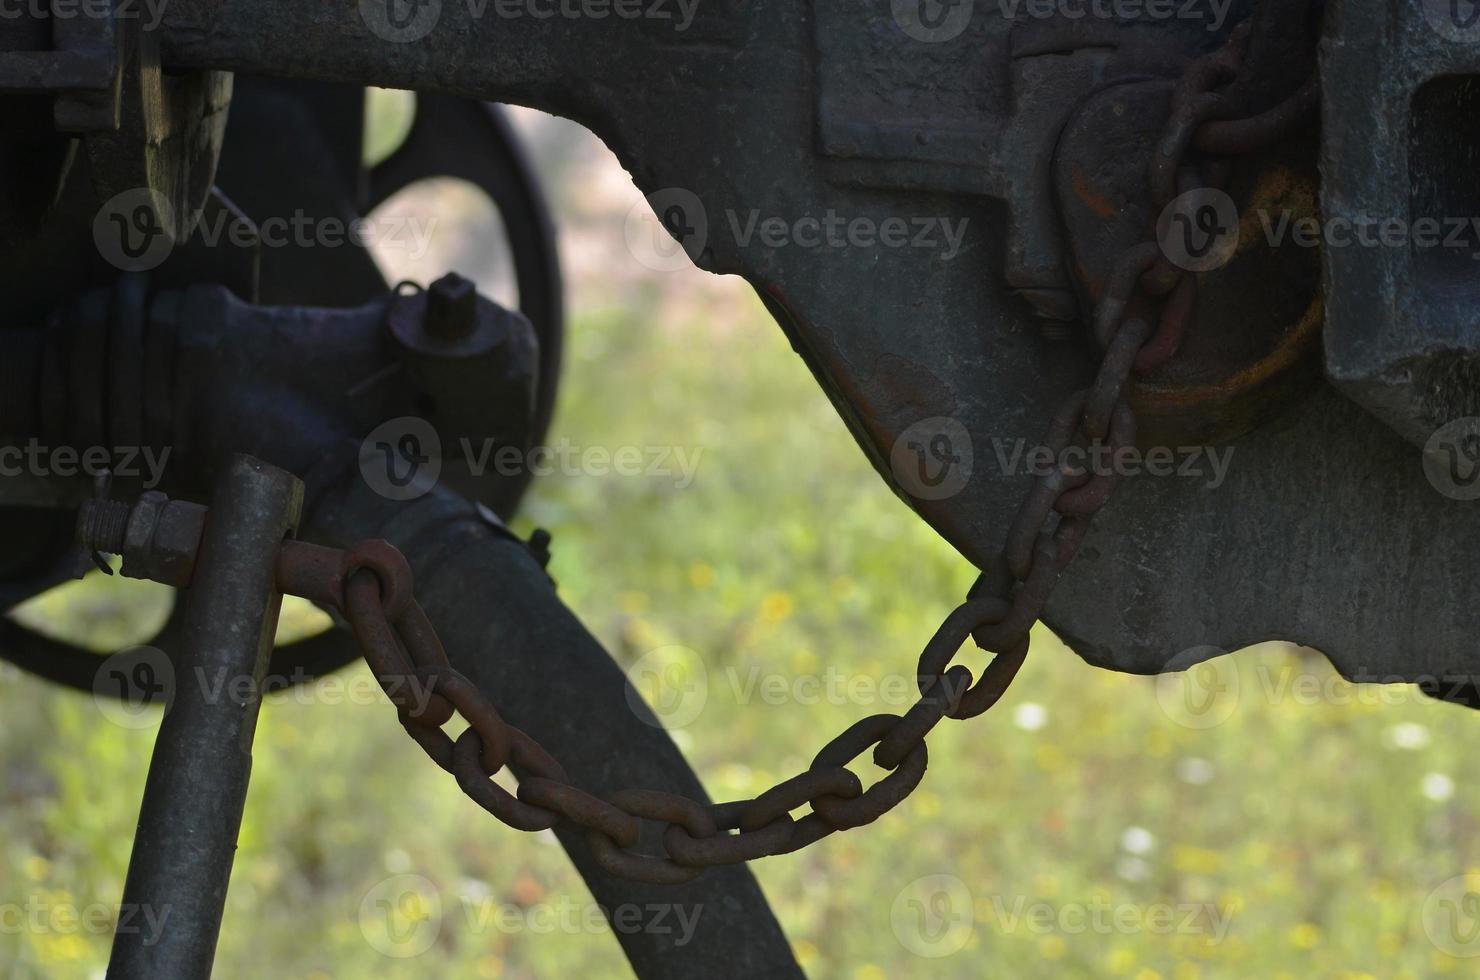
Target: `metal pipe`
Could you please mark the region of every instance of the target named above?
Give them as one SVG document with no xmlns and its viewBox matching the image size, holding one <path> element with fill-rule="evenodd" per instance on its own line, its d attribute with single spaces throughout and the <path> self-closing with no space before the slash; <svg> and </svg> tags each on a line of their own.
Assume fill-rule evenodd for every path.
<svg viewBox="0 0 1480 980">
<path fill-rule="evenodd" d="M 274 585 L 275 560 L 283 538 L 296 528 L 302 506 L 303 486 L 294 476 L 246 456 L 234 456 L 217 484 L 192 583 L 183 594 L 186 607 L 175 667 L 175 686 L 155 745 L 123 897 L 123 909 L 145 912 L 162 926 L 157 936 L 121 927 L 115 935 L 108 975 L 115 980 L 185 979 L 210 976 L 251 770 L 251 750 L 281 599 Z"/>
</svg>

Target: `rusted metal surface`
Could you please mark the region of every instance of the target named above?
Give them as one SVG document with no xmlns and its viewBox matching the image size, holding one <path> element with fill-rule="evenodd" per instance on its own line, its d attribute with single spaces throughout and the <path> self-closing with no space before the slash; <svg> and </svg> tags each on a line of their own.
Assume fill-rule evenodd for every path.
<svg viewBox="0 0 1480 980">
<path fill-rule="evenodd" d="M 1343 81 L 1323 87 L 1323 111 L 1329 122 L 1323 133 L 1321 210 L 1327 222 L 1340 222 L 1348 232 L 1346 245 L 1321 250 L 1330 291 L 1325 358 L 1333 384 L 1411 443 L 1423 447 L 1443 425 L 1457 419 L 1480 416 L 1480 328 L 1474 310 L 1480 298 L 1476 265 L 1480 249 L 1480 194 L 1473 176 L 1480 147 L 1480 33 L 1467 3 L 1377 3 L 1331 0 L 1331 22 L 1339 28 L 1323 51 L 1322 73 Z M 1363 43 L 1364 38 L 1380 38 L 1381 44 Z M 1388 237 L 1396 221 L 1396 240 Z"/>
<path fill-rule="evenodd" d="M 915 495 L 888 461 L 911 427 L 943 417 L 961 424 L 980 460 L 998 444 L 1032 440 L 1039 420 L 1092 379 L 1099 361 L 1085 336 L 1064 324 L 1083 318 L 1095 295 L 1079 286 L 1143 232 L 1131 221 L 1126 241 L 1088 239 L 1085 270 L 1059 261 L 1076 236 L 1063 225 L 1108 224 L 1145 191 L 1087 196 L 1079 219 L 1070 179 L 1045 188 L 1043 172 L 1082 153 L 1067 143 L 1076 119 L 1145 186 L 1138 150 L 1115 140 L 1114 90 L 1143 83 L 1166 98 L 1188 64 L 1219 48 L 1241 22 L 1252 38 L 1244 81 L 1216 98 L 1190 97 L 1179 111 L 1175 145 L 1242 146 L 1248 138 L 1295 134 L 1229 173 L 1229 189 L 1251 220 L 1284 169 L 1300 197 L 1314 194 L 1313 131 L 1293 123 L 1310 103 L 1316 4 L 1237 5 L 1216 31 L 1204 24 L 1068 23 L 1061 18 L 966 17 L 956 36 L 911 37 L 911 26 L 831 0 L 787 7 L 701 5 L 689 33 L 636 24 L 488 22 L 447 4 L 424 36 L 384 38 L 349 9 L 189 0 L 168 12 L 166 58 L 190 67 L 214 66 L 477 94 L 535 105 L 583 121 L 611 145 L 661 212 L 677 187 L 698 199 L 711 233 L 685 243 L 699 266 L 752 281 L 882 474 L 921 515 L 981 567 L 998 551 L 1024 476 L 983 462 L 954 496 Z M 1318 644 L 1345 673 L 1421 677 L 1462 664 L 1480 613 L 1452 616 L 1472 586 L 1438 570 L 1464 563 L 1452 506 L 1423 481 L 1417 459 L 1383 451 L 1383 466 L 1349 462 L 1385 440 L 1382 427 L 1328 397 L 1318 339 L 1320 262 L 1318 250 L 1258 247 L 1178 300 L 1193 312 L 1157 322 L 1163 346 L 1180 354 L 1133 392 L 1143 442 L 1170 448 L 1228 443 L 1236 460 L 1216 491 L 1193 480 L 1143 481 L 1090 536 L 1091 558 L 1072 572 L 1079 586 L 1049 603 L 1046 621 L 1095 664 L 1156 672 L 1187 648 L 1278 638 Z M 959 261 L 925 249 L 784 248 L 737 241 L 727 219 L 756 211 L 788 221 L 832 212 L 879 222 L 904 214 L 968 222 Z M 1350 563 L 1319 561 L 1317 542 L 1348 535 L 1362 497 L 1391 499 L 1410 524 L 1401 533 L 1444 553 L 1412 579 L 1426 612 L 1411 621 L 1392 590 L 1377 590 L 1360 623 L 1328 612 L 1347 603 L 1350 567 L 1382 568 L 1403 543 L 1363 533 Z M 1260 536 L 1229 522 L 1234 498 L 1301 532 Z M 1284 426 L 1329 447 L 1319 477 L 1286 446 Z M 1241 567 L 1268 568 L 1272 586 L 1248 603 Z M 1165 104 L 1135 111 L 1154 139 L 1171 113 Z M 1213 541 L 1223 561 L 1183 557 L 1185 540 Z M 608 99 L 612 77 L 653 98 Z M 1431 381 L 1440 390 L 1469 390 L 1463 371 Z M 1337 16 L 1328 28 L 1334 38 L 1365 23 Z M 1356 51 L 1383 31 L 1374 25 L 1343 50 Z M 1323 494 L 1341 503 L 1312 511 L 1305 502 Z M 270 29 L 290 36 L 269 48 L 260 41 Z M 1178 176 L 1166 167 L 1156 179 L 1164 192 Z M 1202 114 L 1216 125 L 1195 136 Z"/>
<path fill-rule="evenodd" d="M 393 37 L 355 6 L 191 0 L 170 5 L 159 35 L 161 63 L 183 70 L 237 70 L 297 79 L 388 85 L 530 103 L 583 121 L 610 143 L 655 203 L 671 188 L 692 193 L 711 229 L 691 255 L 704 269 L 741 274 L 755 285 L 887 481 L 968 557 L 984 567 L 999 549 L 1025 476 L 986 460 L 995 446 L 1027 440 L 1060 401 L 1092 380 L 1099 361 L 1090 338 L 1072 325 L 1090 311 L 1105 264 L 1142 233 L 1124 211 L 1155 201 L 1116 105 L 1153 140 L 1171 115 L 1169 92 L 1190 64 L 1218 49 L 1239 26 L 1252 38 L 1243 80 L 1214 99 L 1192 91 L 1179 105 L 1176 141 L 1204 154 L 1285 136 L 1226 175 L 1247 227 L 1269 206 L 1315 216 L 1313 130 L 1297 123 L 1312 102 L 1313 26 L 1320 4 L 1233 5 L 1219 24 L 969 16 L 956 36 L 916 37 L 914 25 L 829 0 L 775 10 L 733 4 L 701 5 L 685 30 L 645 23 L 479 18 L 464 5 L 443 4 L 423 35 Z M 1179 353 L 1131 389 L 1143 445 L 1232 448 L 1236 460 L 1216 491 L 1196 481 L 1144 481 L 1091 536 L 1091 558 L 1072 573 L 1092 594 L 1054 597 L 1046 620 L 1095 663 L 1133 671 L 1157 670 L 1188 648 L 1278 637 L 1319 645 L 1345 673 L 1419 678 L 1462 665 L 1464 637 L 1480 628 L 1480 614 L 1442 615 L 1463 604 L 1471 583 L 1439 570 L 1463 563 L 1453 510 L 1395 450 L 1382 465 L 1334 463 L 1316 474 L 1284 448 L 1283 426 L 1326 441 L 1331 457 L 1365 457 L 1384 432 L 1331 398 L 1322 374 L 1350 375 L 1330 344 L 1320 347 L 1319 250 L 1258 247 L 1241 252 L 1230 268 L 1181 285 L 1158 317 L 1150 357 Z M 1405 654 L 1398 595 L 1382 589 L 1362 622 L 1326 613 L 1346 601 L 1348 578 L 1307 550 L 1351 529 L 1345 515 L 1365 496 L 1393 500 L 1408 522 L 1399 533 L 1446 552 L 1412 579 L 1424 610 Z M 965 223 L 959 249 L 799 248 L 738 241 L 729 219 L 756 211 L 788 222 L 833 213 L 880 223 L 903 216 Z M 889 461 L 913 427 L 940 418 L 960 424 L 981 463 L 954 496 L 917 495 Z M 1467 358 L 1444 355 L 1414 376 L 1445 410 L 1464 410 L 1475 382 Z M 4 257 L 27 283 L 32 269 L 87 270 L 87 257 L 48 230 Z M 1257 536 L 1229 524 L 1227 500 L 1235 497 L 1309 533 Z M 1105 158 L 1110 151 L 1141 186 L 1111 186 L 1069 166 Z M 1402 541 L 1360 534 L 1351 565 L 1379 568 Z M 1332 17 L 1330 51 L 1356 50 L 1339 39 L 1382 31 L 1372 18 Z M 1272 588 L 1247 603 L 1231 568 L 1271 568 Z M 1225 562 L 1181 558 L 1185 538 L 1214 541 Z M 1304 482 L 1276 481 L 1274 494 L 1264 475 L 1294 465 Z M 407 172 L 440 154 L 421 149 L 400 159 Z M 1318 492 L 1342 503 L 1310 513 L 1303 502 Z M 654 98 L 612 97 L 611 78 Z M 1444 44 L 1427 39 L 1413 49 L 1450 57 Z M 1164 166 L 1155 180 L 1163 190 L 1180 177 Z M 68 198 L 58 215 L 90 210 Z M 19 296 L 17 309 L 38 307 L 39 296 Z M 1157 297 L 1164 275 L 1143 287 Z"/>
<path fill-rule="evenodd" d="M 611 873 L 655 884 L 676 884 L 691 880 L 705 867 L 743 862 L 796 849 L 798 829 L 812 841 L 826 835 L 813 833 L 811 825 L 793 821 L 789 812 L 812 802 L 828 826 L 826 832 L 869 823 L 903 800 L 924 775 L 924 743 L 912 745 L 908 761 L 867 792 L 841 765 L 888 733 L 895 716 L 878 716 L 842 736 L 822 752 L 812 769 L 745 804 L 715 805 L 653 790 L 618 791 L 601 800 L 571 783 L 563 767 L 524 732 L 507 724 L 471 682 L 454 670 L 411 591 L 409 567 L 384 555 L 384 545 L 365 545 L 331 559 L 321 550 L 308 550 L 289 543 L 279 559 L 279 583 L 320 596 L 343 584 L 343 597 L 335 604 L 348 618 L 376 678 L 400 710 L 402 724 L 438 765 L 452 773 L 468 796 L 505 824 L 524 831 L 548 830 L 562 820 L 587 833 L 599 864 Z M 635 854 L 642 818 L 662 822 L 669 856 Z M 510 762 L 523 774 L 517 798 L 488 779 Z M 441 729 L 454 710 L 470 725 L 454 743 Z M 368 551 L 382 555 L 374 563 L 355 557 Z M 835 762 L 825 761 L 830 754 L 847 756 Z M 868 809 L 847 808 L 849 799 Z M 867 740 L 856 744 L 855 734 L 862 732 Z M 831 800 L 841 808 L 828 811 Z M 720 833 L 731 826 L 739 833 Z"/>
<path fill-rule="evenodd" d="M 562 765 L 525 732 L 507 723 L 478 685 L 454 669 L 426 613 L 415 599 L 410 564 L 389 542 L 371 540 L 344 551 L 289 542 L 277 554 L 276 586 L 334 608 L 347 619 L 367 662 L 409 734 L 473 801 L 510 827 L 531 832 L 550 829 L 562 820 L 586 834 L 599 865 L 613 874 L 653 884 L 684 884 L 706 867 L 734 864 L 793 851 L 830 834 L 871 824 L 902 802 L 923 780 L 929 760 L 925 737 L 946 716 L 962 720 L 980 715 L 998 700 L 1027 655 L 1029 631 L 1042 613 L 1056 582 L 1079 548 L 1092 517 L 1107 505 L 1114 476 L 1061 467 L 1036 483 L 1007 531 L 1005 548 L 969 598 L 950 615 L 921 653 L 917 672 L 922 699 L 904 714 L 865 717 L 822 748 L 809 769 L 753 799 L 716 806 L 670 793 L 629 789 L 598 798 L 572 783 Z M 1055 415 L 1045 442 L 1061 450 L 1072 442 L 1122 451 L 1135 445 L 1135 420 L 1127 397 L 1132 369 L 1153 370 L 1176 349 L 1164 343 L 1143 358 L 1156 334 L 1146 321 L 1131 315 L 1132 298 L 1143 278 L 1156 274 L 1154 291 L 1176 297 L 1177 272 L 1157 269 L 1158 252 L 1137 245 L 1125 251 L 1095 313 L 1094 327 L 1106 350 L 1093 386 L 1071 395 Z M 425 297 L 399 330 L 427 330 L 435 343 L 462 344 L 478 326 L 476 306 L 469 302 L 460 317 L 454 308 L 464 291 L 457 281 L 444 281 Z M 1159 145 L 1177 154 L 1150 157 L 1152 184 L 1165 167 L 1177 172 L 1198 131 L 1174 115 Z M 976 684 L 966 667 L 947 667 L 968 635 L 998 657 Z M 875 745 L 874 761 L 886 774 L 868 789 L 844 766 Z M 642 819 L 661 821 L 666 854 L 638 853 Z M 509 763 L 534 783 L 516 796 L 489 780 Z M 1203 85 L 1208 63 L 1228 64 L 1227 48 L 1188 69 L 1188 86 Z M 456 714 L 469 725 L 455 741 L 442 728 Z M 790 813 L 805 806 L 812 809 L 799 823 Z M 1198 112 L 1199 126 L 1213 113 Z"/>
<path fill-rule="evenodd" d="M 1139 362 L 1132 400 L 1142 421 L 1140 439 L 1144 447 L 1228 444 L 1289 410 L 1319 384 L 1321 307 L 1315 254 L 1276 248 L 1262 238 L 1261 215 L 1269 209 L 1294 206 L 1304 218 L 1315 214 L 1315 116 L 1296 116 L 1304 129 L 1268 154 L 1268 143 L 1254 141 L 1245 160 L 1199 155 L 1204 171 L 1202 182 L 1247 203 L 1238 218 L 1240 238 L 1224 267 L 1189 275 L 1169 266 L 1157 242 L 1136 245 L 1176 195 L 1193 190 L 1185 174 L 1169 187 L 1168 175 L 1181 168 L 1162 156 L 1164 142 L 1188 151 L 1204 131 L 1242 121 L 1221 119 L 1217 93 L 1197 89 L 1210 83 L 1211 67 L 1232 71 L 1236 63 L 1221 51 L 1181 85 L 1143 80 L 1107 87 L 1084 105 L 1064 132 L 1057 175 L 1068 243 L 1081 289 L 1093 296 L 1105 292 L 1126 303 L 1137 283 L 1145 296 L 1172 295 L 1158 310 L 1143 303 L 1138 313 L 1155 319 L 1158 333 Z M 1156 153 L 1151 179 L 1140 162 L 1147 151 Z M 1169 105 L 1173 116 L 1167 140 L 1161 137 Z M 1300 98 L 1289 98 L 1280 106 L 1304 106 Z M 1259 295 L 1257 309 L 1248 302 L 1250 295 Z M 1103 343 L 1104 324 L 1096 330 Z"/>
<path fill-rule="evenodd" d="M 343 445 L 434 397 L 437 430 L 454 444 L 474 434 L 517 447 L 544 431 L 553 391 L 542 325 L 481 300 L 458 278 L 388 294 L 363 250 L 345 250 L 329 276 L 287 254 L 265 264 L 254 241 L 208 256 L 187 244 L 148 281 L 102 268 L 79 230 L 107 197 L 129 186 L 167 205 L 148 228 L 182 240 L 203 213 L 241 215 L 309 199 L 318 214 L 356 215 L 416 177 L 463 170 L 448 140 L 416 138 L 364 181 L 350 83 L 422 88 L 441 128 L 464 127 L 497 159 L 509 142 L 470 96 L 533 104 L 583 120 L 611 144 L 698 266 L 745 276 L 758 290 L 887 480 L 985 573 L 919 655 L 920 700 L 903 714 L 866 717 L 827 744 L 808 769 L 754 799 L 713 805 L 660 734 L 601 750 L 548 717 L 548 691 L 530 700 L 532 666 L 496 662 L 465 589 L 433 587 L 425 611 L 412 596 L 410 562 L 387 543 L 358 543 L 370 522 L 325 512 L 313 524 L 326 544 L 284 546 L 275 585 L 340 612 L 411 737 L 483 809 L 518 830 L 554 829 L 599 893 L 616 877 L 697 890 L 707 867 L 755 914 L 750 965 L 792 968 L 743 865 L 882 818 L 924 779 L 932 729 L 991 709 L 1024 663 L 1031 625 L 1042 617 L 1093 663 L 1145 672 L 1189 666 L 1176 650 L 1280 637 L 1321 645 L 1350 677 L 1474 673 L 1474 567 L 1465 548 L 1476 518 L 1435 497 L 1383 423 L 1413 442 L 1454 412 L 1480 413 L 1472 335 L 1456 318 L 1476 300 L 1453 256 L 1324 261 L 1337 309 L 1323 347 L 1319 252 L 1282 250 L 1252 231 L 1270 211 L 1317 214 L 1315 107 L 1332 116 L 1367 98 L 1409 143 L 1409 169 L 1352 150 L 1348 128 L 1325 132 L 1325 211 L 1346 214 L 1358 204 L 1428 214 L 1472 205 L 1475 79 L 1436 76 L 1480 70 L 1470 46 L 1418 34 L 1416 10 L 1333 2 L 1323 76 L 1313 70 L 1321 3 L 1237 3 L 1219 25 L 970 15 L 951 29 L 830 0 L 773 9 L 737 3 L 705 4 L 685 27 L 481 17 L 473 5 L 433 4 L 430 23 L 385 22 L 370 4 L 177 0 L 158 35 L 118 34 L 123 60 L 37 55 L 45 32 L 0 24 L 0 88 L 27 90 L 25 165 L 57 188 L 53 207 L 1 209 L 0 257 L 15 273 L 14 430 L 65 444 L 169 444 L 183 455 L 179 491 L 200 490 L 248 448 L 305 477 L 318 499 L 345 507 Z M 182 585 L 221 571 L 191 559 L 202 516 L 150 496 L 122 517 L 104 500 L 83 517 L 83 543 L 125 553 L 125 571 Z M 747 240 L 743 216 L 797 223 L 835 216 L 944 228 L 950 248 L 804 247 Z M 1240 454 L 1221 495 L 1189 483 L 1118 480 L 1120 455 L 1177 441 L 1226 444 Z M 513 546 L 507 532 L 457 512 L 413 544 L 421 574 L 432 559 L 469 566 Z M 1211 189 L 1227 198 L 1242 232 L 1221 267 L 1173 260 L 1164 221 L 1209 235 L 1224 219 L 1173 202 Z M 222 180 L 254 200 L 240 213 L 212 185 L 232 69 L 321 84 L 252 82 L 241 152 L 227 155 Z M 1052 471 L 1026 481 L 986 456 L 1047 420 Z M 611 666 L 559 609 L 553 615 L 595 669 L 568 698 L 592 706 L 621 687 Z M 960 459 L 963 443 L 980 461 L 951 493 L 928 493 L 897 460 Z M 1353 40 L 1392 36 L 1415 67 L 1360 63 Z M 69 677 L 72 652 L 23 633 L 24 659 Z M 85 133 L 75 172 L 35 110 L 44 101 L 58 129 Z M 459 489 L 506 511 L 524 485 L 469 482 Z M 968 636 L 996 656 L 979 679 L 952 660 Z M 290 117 L 292 133 L 322 140 L 309 169 L 272 127 Z M 1403 565 L 1408 588 L 1374 590 L 1349 579 Z M 353 647 L 336 633 L 303 652 L 332 667 Z M 844 767 L 868 750 L 884 775 L 868 789 Z M 634 964 L 662 973 L 652 938 L 626 939 Z M 1404 515 L 1402 527 L 1371 535 L 1373 498 Z M 1353 322 L 1364 304 L 1391 312 L 1401 331 Z M 1449 447 L 1456 482 L 1461 453 L 1480 466 L 1480 433 Z M 31 560 L 16 597 L 57 573 Z M 591 730 L 626 732 L 607 706 L 590 714 Z M 550 251 L 532 248 L 535 285 L 549 285 Z M 1327 371 L 1368 414 L 1335 397 L 1319 375 Z M 1064 463 L 1073 452 L 1112 460 L 1108 469 Z M 488 778 L 508 766 L 521 780 L 513 794 Z M 470 726 L 454 740 L 441 727 L 456 713 Z M 294 177 L 258 181 L 269 160 Z"/>
</svg>

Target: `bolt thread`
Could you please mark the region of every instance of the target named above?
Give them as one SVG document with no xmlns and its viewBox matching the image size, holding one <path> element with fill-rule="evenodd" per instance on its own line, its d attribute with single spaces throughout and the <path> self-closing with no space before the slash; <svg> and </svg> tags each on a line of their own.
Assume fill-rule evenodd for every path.
<svg viewBox="0 0 1480 980">
<path fill-rule="evenodd" d="M 84 502 L 79 512 L 77 528 L 78 541 L 86 548 L 112 554 L 120 554 L 124 547 L 131 508 L 127 502 L 108 500 L 90 500 Z"/>
</svg>

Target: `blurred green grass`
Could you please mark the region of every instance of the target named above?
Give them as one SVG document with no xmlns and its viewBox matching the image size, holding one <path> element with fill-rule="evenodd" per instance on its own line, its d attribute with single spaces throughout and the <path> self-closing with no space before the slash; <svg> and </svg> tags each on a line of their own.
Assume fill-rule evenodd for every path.
<svg viewBox="0 0 1480 980">
<path fill-rule="evenodd" d="M 813 977 L 1122 977 L 1140 979 L 1465 976 L 1475 962 L 1448 956 L 1427 937 L 1422 910 L 1435 885 L 1479 866 L 1473 716 L 1402 689 L 1356 690 L 1300 650 L 1273 644 L 1240 654 L 1226 722 L 1201 729 L 1177 721 L 1178 685 L 1092 670 L 1041 629 L 1029 662 L 1007 697 L 987 717 L 936 729 L 925 784 L 879 823 L 755 866 L 802 963 Z M 639 476 L 555 476 L 537 484 L 518 525 L 554 531 L 553 573 L 564 597 L 624 665 L 671 643 L 695 650 L 707 669 L 705 709 L 675 734 L 717 799 L 742 798 L 804 768 L 817 748 L 857 718 L 895 706 L 824 697 L 817 703 L 738 696 L 754 676 L 816 677 L 831 669 L 865 682 L 909 676 L 922 643 L 973 579 L 971 569 L 886 490 L 759 302 L 738 292 L 722 324 L 700 316 L 652 321 L 662 285 L 642 284 L 635 303 L 578 305 L 555 432 L 578 446 L 675 446 L 703 454 L 692 486 Z M 518 835 L 487 818 L 405 738 L 387 704 L 342 703 L 332 692 L 370 679 L 359 667 L 309 697 L 272 696 L 258 730 L 255 772 L 219 950 L 218 977 L 617 977 L 628 972 L 614 939 L 602 929 L 548 927 L 531 912 L 590 899 L 551 835 Z M 0 962 L 7 977 L 101 977 L 111 939 L 105 930 L 15 926 L 17 905 L 54 909 L 117 904 L 157 718 L 138 730 L 111 723 L 92 701 L 0 667 Z M 33 603 L 26 617 L 110 651 L 146 634 L 162 612 L 160 589 L 97 577 Z M 363 929 L 362 903 L 380 882 L 405 873 L 433 882 L 442 906 L 434 945 L 417 957 L 385 956 Z M 958 878 L 972 898 L 964 949 L 936 958 L 913 952 L 894 915 L 912 882 L 940 874 Z M 1057 911 L 1105 904 L 1137 910 L 1211 903 L 1232 916 L 1221 942 L 1205 932 L 1032 926 L 1012 912 L 1041 903 Z M 509 907 L 496 925 L 466 911 L 485 901 Z M 1286 686 L 1301 678 L 1322 688 L 1315 698 Z M 310 617 L 296 605 L 287 627 L 303 629 Z M 399 910 L 412 919 L 437 912 L 412 904 Z"/>
</svg>

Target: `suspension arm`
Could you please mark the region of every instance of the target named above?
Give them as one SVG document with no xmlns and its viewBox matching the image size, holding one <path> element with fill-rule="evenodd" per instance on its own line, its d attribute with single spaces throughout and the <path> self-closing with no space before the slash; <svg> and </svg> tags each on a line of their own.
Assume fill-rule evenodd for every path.
<svg viewBox="0 0 1480 980">
<path fill-rule="evenodd" d="M 438 631 L 452 665 L 489 695 L 506 721 L 526 731 L 561 761 L 573 780 L 598 796 L 637 786 L 708 800 L 701 783 L 658 721 L 630 690 L 622 670 L 558 597 L 547 575 L 525 546 L 486 521 L 469 502 L 440 489 L 414 501 L 399 504 L 379 497 L 355 474 L 326 489 L 306 517 L 303 538 L 345 549 L 366 538 L 383 538 L 400 549 L 411 563 L 417 597 Z M 639 883 L 613 877 L 598 866 L 583 831 L 556 825 L 555 832 L 600 906 L 610 908 L 657 903 L 698 910 L 693 939 L 679 947 L 677 934 L 616 930 L 635 973 L 645 978 L 713 976 L 801 976 L 787 942 L 751 872 L 743 866 L 715 868 L 691 882 L 676 886 Z"/>
</svg>

